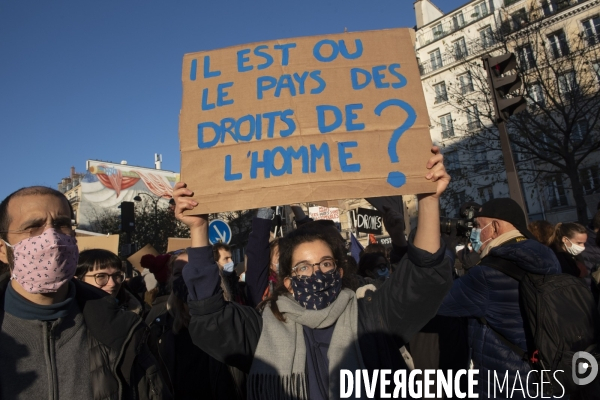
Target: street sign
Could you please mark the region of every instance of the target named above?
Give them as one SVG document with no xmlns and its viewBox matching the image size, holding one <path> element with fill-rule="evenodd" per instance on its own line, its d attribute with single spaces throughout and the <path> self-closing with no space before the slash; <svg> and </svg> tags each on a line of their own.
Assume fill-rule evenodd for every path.
<svg viewBox="0 0 600 400">
<path fill-rule="evenodd" d="M 228 224 L 224 221 L 220 219 L 215 219 L 209 222 L 209 241 L 211 245 L 221 242 L 222 243 L 229 244 L 232 238 L 232 233 L 231 229 Z"/>
</svg>

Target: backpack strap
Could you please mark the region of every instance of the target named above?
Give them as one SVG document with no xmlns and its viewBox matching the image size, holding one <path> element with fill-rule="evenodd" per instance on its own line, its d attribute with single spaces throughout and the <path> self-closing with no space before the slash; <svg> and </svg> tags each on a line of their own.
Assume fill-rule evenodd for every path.
<svg viewBox="0 0 600 400">
<path fill-rule="evenodd" d="M 510 261 L 496 256 L 486 256 L 481 260 L 479 264 L 491 267 L 520 282 L 524 279 L 526 272 Z M 507 346 L 518 356 L 524 361 L 528 361 L 528 353 L 513 343 L 489 324 L 484 317 L 478 319 L 481 324 L 486 326 Z"/>
<path fill-rule="evenodd" d="M 505 274 L 518 281 L 522 281 L 526 275 L 526 271 L 520 268 L 512 262 L 508 260 L 499 257 L 493 256 L 488 255 L 482 259 L 479 263 L 479 265 L 484 265 L 490 267 L 499 271 Z"/>
</svg>

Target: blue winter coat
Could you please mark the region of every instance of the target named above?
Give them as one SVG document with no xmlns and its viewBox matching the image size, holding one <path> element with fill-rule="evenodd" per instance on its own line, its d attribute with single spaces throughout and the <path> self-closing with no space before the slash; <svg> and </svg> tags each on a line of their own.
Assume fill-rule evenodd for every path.
<svg viewBox="0 0 600 400">
<path fill-rule="evenodd" d="M 526 343 L 523 320 L 519 307 L 518 282 L 499 271 L 485 265 L 485 257 L 479 264 L 470 269 L 469 273 L 454 281 L 453 285 L 438 312 L 438 315 L 462 317 L 469 317 L 469 343 L 475 369 L 479 369 L 478 383 L 478 391 L 483 398 L 487 398 L 488 384 L 488 371 L 490 371 L 491 388 L 494 380 L 494 370 L 497 374 L 501 382 L 509 370 L 509 386 L 511 390 L 518 370 L 524 386 L 530 366 L 523 361 L 488 328 L 480 323 L 477 318 L 484 317 L 490 325 L 513 343 L 526 350 Z M 493 248 L 489 254 L 515 262 L 521 269 L 537 274 L 557 274 L 561 272 L 560 265 L 551 249 L 534 240 L 526 240 L 512 244 L 509 244 Z M 522 393 L 515 390 L 513 398 L 518 398 Z M 536 392 L 532 388 L 531 395 Z M 497 392 L 497 397 L 503 396 Z"/>
</svg>

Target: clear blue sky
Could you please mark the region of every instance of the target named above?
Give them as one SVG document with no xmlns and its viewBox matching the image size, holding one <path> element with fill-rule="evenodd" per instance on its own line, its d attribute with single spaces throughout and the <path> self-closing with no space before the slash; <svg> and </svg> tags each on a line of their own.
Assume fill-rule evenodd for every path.
<svg viewBox="0 0 600 400">
<path fill-rule="evenodd" d="M 75 166 L 78 172 L 84 172 L 86 159 L 97 159 L 116 162 L 127 160 L 130 165 L 153 167 L 153 153 L 163 153 L 163 169 L 179 171 L 178 115 L 181 105 L 181 69 L 183 54 L 265 40 L 343 32 L 414 26 L 415 19 L 412 0 L 160 0 L 3 0 L 0 4 L 0 155 L 2 161 L 0 200 L 20 187 L 38 184 L 55 187 L 62 177 L 68 176 L 70 167 Z M 445 13 L 467 2 L 467 0 L 437 0 L 437 4 Z"/>
</svg>

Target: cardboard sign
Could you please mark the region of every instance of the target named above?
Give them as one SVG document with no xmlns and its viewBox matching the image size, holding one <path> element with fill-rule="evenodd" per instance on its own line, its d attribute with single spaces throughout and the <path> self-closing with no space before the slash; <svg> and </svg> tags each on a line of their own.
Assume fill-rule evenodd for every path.
<svg viewBox="0 0 600 400">
<path fill-rule="evenodd" d="M 167 253 L 188 248 L 189 247 L 191 247 L 191 238 L 168 238 L 168 240 Z"/>
<path fill-rule="evenodd" d="M 183 61 L 183 96 L 180 123 L 181 177 L 195 193 L 194 199 L 200 204 L 193 213 L 208 213 L 303 202 L 434 192 L 435 184 L 426 180 L 426 163 L 430 156 L 429 120 L 414 48 L 414 31 L 410 29 L 384 30 L 298 38 L 245 45 L 205 52 L 186 54 Z"/>
<path fill-rule="evenodd" d="M 79 251 L 80 252 L 91 249 L 102 249 L 110 251 L 114 253 L 114 254 L 118 254 L 119 250 L 119 235 L 110 235 L 106 236 L 89 236 L 77 237 L 77 243 Z"/>
<path fill-rule="evenodd" d="M 382 230 L 383 224 L 381 214 L 378 210 L 367 209 L 363 208 L 359 208 L 355 210 L 352 210 L 352 215 L 354 220 L 354 224 L 356 227 L 358 232 L 380 235 L 382 234 Z"/>
<path fill-rule="evenodd" d="M 144 255 L 151 254 L 155 256 L 159 255 L 158 251 L 152 246 L 152 245 L 148 244 L 132 255 L 127 259 L 132 265 L 133 267 L 141 273 L 144 269 L 141 264 L 141 259 Z"/>
</svg>

